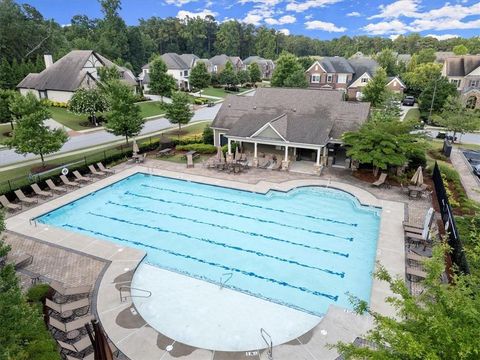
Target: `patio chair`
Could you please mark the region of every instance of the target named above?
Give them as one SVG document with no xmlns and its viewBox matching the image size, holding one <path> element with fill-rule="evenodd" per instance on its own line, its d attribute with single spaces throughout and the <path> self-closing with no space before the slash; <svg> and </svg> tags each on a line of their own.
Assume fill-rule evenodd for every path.
<svg viewBox="0 0 480 360">
<path fill-rule="evenodd" d="M 381 173 L 379 179 L 370 185 L 377 187 L 384 186 L 386 183 L 387 173 Z"/>
<path fill-rule="evenodd" d="M 47 298 L 45 300 L 45 306 L 59 314 L 62 314 L 69 311 L 73 311 L 88 307 L 89 309 L 90 303 L 89 298 L 85 298 L 75 301 L 62 304 L 59 304 Z M 88 308 L 85 313 L 85 315 L 88 311 Z"/>
<path fill-rule="evenodd" d="M 104 163 L 99 162 L 98 161 L 97 166 L 99 169 L 99 170 L 108 174 L 114 174 L 115 172 L 115 170 L 106 168 L 103 164 Z"/>
<path fill-rule="evenodd" d="M 56 291 L 59 294 L 63 296 L 70 296 L 75 295 L 86 294 L 90 293 L 91 287 L 90 285 L 73 287 L 64 287 L 64 285 L 57 281 L 53 281 L 50 283 L 50 287 Z"/>
<path fill-rule="evenodd" d="M 61 175 L 60 178 L 65 185 L 72 188 L 78 187 L 82 187 L 81 186 L 78 182 L 69 180 L 65 175 Z"/>
<path fill-rule="evenodd" d="M 425 256 L 423 256 L 413 252 L 414 251 L 407 251 L 406 256 L 407 261 L 412 261 L 420 263 L 424 261 L 424 260 L 428 258 Z"/>
<path fill-rule="evenodd" d="M 69 192 L 68 191 L 65 187 L 55 185 L 53 181 L 50 179 L 46 180 L 46 182 L 47 186 L 54 192 L 61 193 Z"/>
<path fill-rule="evenodd" d="M 1 195 L 0 198 L 0 202 L 2 206 L 6 209 L 10 211 L 14 211 L 21 210 L 22 208 L 22 206 L 18 204 L 15 204 L 11 203 L 5 195 Z"/>
<path fill-rule="evenodd" d="M 32 189 L 35 193 L 37 195 L 45 198 L 53 196 L 53 194 L 51 191 L 47 191 L 41 190 L 41 189 L 37 183 L 31 184 L 31 186 Z"/>
<path fill-rule="evenodd" d="M 88 169 L 90 170 L 91 174 L 95 176 L 102 177 L 106 176 L 106 173 L 101 171 L 99 171 L 92 165 L 88 165 Z"/>
<path fill-rule="evenodd" d="M 69 343 L 58 340 L 57 341 L 61 348 L 62 352 L 66 351 L 74 353 L 80 353 L 82 352 L 92 345 L 91 341 L 88 335 L 86 335 L 77 341 L 73 343 Z"/>
<path fill-rule="evenodd" d="M 90 322 L 90 321 L 94 319 L 94 315 L 88 315 L 79 318 L 75 320 L 68 322 L 63 322 L 58 320 L 53 317 L 49 316 L 49 324 L 50 326 L 58 331 L 62 331 L 62 332 L 66 333 L 83 328 L 85 324 Z"/>
<path fill-rule="evenodd" d="M 411 222 L 403 222 L 403 226 L 405 231 L 410 232 L 418 232 L 418 230 L 423 231 L 423 230 L 426 224 L 429 228 L 430 228 L 433 222 L 435 212 L 433 208 L 429 208 L 426 215 L 425 216 L 424 225 L 422 226 L 419 225 Z"/>
<path fill-rule="evenodd" d="M 73 175 L 75 176 L 76 181 L 87 183 L 95 181 L 91 178 L 89 178 L 82 175 L 77 171 L 73 171 Z"/>
<path fill-rule="evenodd" d="M 419 280 L 425 279 L 427 277 L 427 273 L 424 271 L 420 269 L 407 266 L 406 269 L 406 273 L 407 277 L 410 281 Z"/>
<path fill-rule="evenodd" d="M 144 163 L 147 155 L 145 152 L 144 154 L 138 157 L 137 160 L 138 163 Z"/>
<path fill-rule="evenodd" d="M 416 233 L 406 232 L 405 234 L 405 238 L 406 236 L 408 242 L 417 245 L 424 245 L 424 251 L 428 245 L 431 244 L 432 240 L 436 235 L 431 233 L 430 229 L 427 231 L 425 231 L 420 234 Z"/>
<path fill-rule="evenodd" d="M 21 189 L 17 189 L 19 190 L 15 190 L 14 192 L 18 199 L 23 203 L 30 205 L 38 203 L 38 199 L 30 198 L 25 196 L 25 195 Z"/>
</svg>

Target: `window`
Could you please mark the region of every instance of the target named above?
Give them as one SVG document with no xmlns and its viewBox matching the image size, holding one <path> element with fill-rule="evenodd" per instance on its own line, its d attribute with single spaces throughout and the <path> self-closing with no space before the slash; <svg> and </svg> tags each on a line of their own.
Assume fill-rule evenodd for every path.
<svg viewBox="0 0 480 360">
<path fill-rule="evenodd" d="M 187 77 L 188 75 L 188 70 L 185 70 L 184 72 L 184 76 Z"/>
<path fill-rule="evenodd" d="M 368 83 L 369 79 L 370 78 L 364 77 L 362 78 L 361 79 L 361 83 Z"/>
<path fill-rule="evenodd" d="M 451 79 L 450 82 L 456 86 L 458 88 L 460 85 L 461 80 L 459 79 Z"/>
<path fill-rule="evenodd" d="M 348 83 L 347 82 L 347 74 L 339 74 L 337 79 L 337 83 L 344 84 Z"/>
<path fill-rule="evenodd" d="M 469 87 L 471 87 L 475 88 L 480 87 L 480 80 L 470 80 L 469 85 Z"/>
<path fill-rule="evenodd" d="M 327 83 L 329 83 L 333 82 L 333 75 L 331 74 L 327 74 Z"/>
<path fill-rule="evenodd" d="M 311 83 L 320 83 L 320 75 L 318 74 L 312 74 L 311 77 Z"/>
<path fill-rule="evenodd" d="M 214 65 L 213 70 L 214 73 L 218 72 L 217 71 L 217 65 Z"/>
</svg>

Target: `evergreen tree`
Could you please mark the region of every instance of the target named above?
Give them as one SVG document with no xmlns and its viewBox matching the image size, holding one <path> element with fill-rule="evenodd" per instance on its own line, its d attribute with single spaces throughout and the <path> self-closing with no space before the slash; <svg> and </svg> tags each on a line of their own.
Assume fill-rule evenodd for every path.
<svg viewBox="0 0 480 360">
<path fill-rule="evenodd" d="M 387 76 L 394 76 L 398 75 L 397 63 L 397 59 L 395 55 L 391 49 L 383 49 L 380 53 L 376 55 L 375 59 L 383 69 L 385 69 Z"/>
<path fill-rule="evenodd" d="M 169 74 L 167 72 L 168 69 L 165 63 L 161 57 L 157 56 L 151 63 L 150 67 L 150 71 L 149 75 L 150 79 L 149 87 L 152 94 L 156 94 L 161 96 L 163 103 L 163 96 L 171 97 L 173 91 L 176 87 L 176 82 L 174 78 Z"/>
<path fill-rule="evenodd" d="M 371 103 L 372 107 L 376 107 L 380 106 L 384 103 L 388 96 L 388 89 L 386 88 L 387 82 L 387 76 L 385 71 L 383 68 L 379 68 L 376 73 L 373 77 L 368 83 L 365 87 L 362 93 L 362 100 Z"/>
<path fill-rule="evenodd" d="M 9 62 L 8 62 L 6 57 L 3 57 L 0 63 L 0 88 L 7 89 L 12 89 L 17 84 L 14 84 L 14 80 L 12 78 L 12 71 Z"/>
<path fill-rule="evenodd" d="M 242 85 L 247 83 L 250 82 L 250 76 L 248 71 L 246 70 L 241 70 L 237 72 L 237 75 L 238 83 Z"/>
<path fill-rule="evenodd" d="M 10 122 L 12 130 L 14 130 L 13 119 L 14 121 L 14 115 L 10 107 L 12 103 L 17 95 L 16 91 L 10 90 L 4 90 L 0 89 L 0 123 L 6 123 Z"/>
<path fill-rule="evenodd" d="M 256 83 L 261 81 L 262 79 L 262 75 L 258 63 L 254 62 L 248 66 L 248 69 L 250 80 L 252 83 Z"/>
<path fill-rule="evenodd" d="M 182 92 L 175 92 L 172 96 L 172 103 L 167 105 L 166 112 L 166 118 L 173 124 L 178 124 L 180 132 L 181 126 L 189 123 L 192 118 L 194 114 L 190 109 L 190 101 L 188 95 Z"/>
<path fill-rule="evenodd" d="M 200 91 L 200 97 L 202 89 L 206 88 L 210 85 L 211 77 L 204 62 L 197 62 L 191 71 L 189 78 L 190 84 L 192 86 Z"/>
<path fill-rule="evenodd" d="M 271 83 L 272 87 L 306 87 L 308 84 L 304 72 L 303 68 L 301 64 L 298 60 L 293 54 L 284 52 L 280 56 L 278 60 L 274 71 L 272 76 Z M 303 76 L 303 80 L 301 79 L 300 72 Z"/>
<path fill-rule="evenodd" d="M 102 8 L 102 12 L 105 18 L 101 20 L 99 24 L 99 35 L 98 46 L 100 53 L 108 58 L 114 59 L 119 58 L 127 58 L 128 54 L 128 46 L 127 27 L 123 19 L 120 17 L 118 12 L 121 10 L 121 0 L 98 0 Z"/>
<path fill-rule="evenodd" d="M 220 72 L 219 79 L 220 83 L 229 87 L 230 86 L 236 86 L 238 83 L 238 78 L 236 73 L 235 72 L 233 65 L 231 61 L 227 61 L 225 67 L 221 73 Z"/>
</svg>

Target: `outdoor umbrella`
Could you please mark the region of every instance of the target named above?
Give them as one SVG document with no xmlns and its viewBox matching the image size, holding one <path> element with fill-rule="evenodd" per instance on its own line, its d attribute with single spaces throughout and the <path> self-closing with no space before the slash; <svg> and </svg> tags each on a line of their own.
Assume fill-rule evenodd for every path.
<svg viewBox="0 0 480 360">
<path fill-rule="evenodd" d="M 133 154 L 135 155 L 139 153 L 139 148 L 137 143 L 135 139 L 133 142 Z"/>
<path fill-rule="evenodd" d="M 222 160 L 223 154 L 221 146 L 217 146 L 217 160 L 220 161 Z"/>
<path fill-rule="evenodd" d="M 422 168 L 423 167 L 419 166 L 416 171 L 411 180 L 411 183 L 417 186 L 421 186 L 423 183 L 423 173 Z"/>
<path fill-rule="evenodd" d="M 240 156 L 239 146 L 237 146 L 235 152 L 235 159 L 236 161 L 240 160 L 241 154 Z"/>
<path fill-rule="evenodd" d="M 97 319 L 91 321 L 94 334 L 87 323 L 85 326 L 86 328 L 94 349 L 94 360 L 113 360 L 113 356 L 112 352 L 105 335 Z"/>
</svg>

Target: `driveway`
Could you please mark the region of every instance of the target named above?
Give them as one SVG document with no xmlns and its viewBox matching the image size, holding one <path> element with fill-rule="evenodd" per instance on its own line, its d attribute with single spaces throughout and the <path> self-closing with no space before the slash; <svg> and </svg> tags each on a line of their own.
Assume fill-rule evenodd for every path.
<svg viewBox="0 0 480 360">
<path fill-rule="evenodd" d="M 77 136 L 70 137 L 68 141 L 64 144 L 61 150 L 55 154 L 63 153 L 99 145 L 113 141 L 122 139 L 122 137 L 113 135 L 104 130 L 100 130 L 98 131 L 85 133 Z M 20 161 L 37 158 L 38 157 L 32 154 L 28 154 L 25 156 L 18 154 L 12 150 L 8 149 L 0 150 L 0 166 L 8 165 Z M 172 127 L 172 124 L 165 118 L 158 118 L 160 119 L 151 120 L 145 123 L 145 125 L 140 135 L 151 133 L 166 129 Z M 214 119 L 221 105 L 220 103 L 212 107 L 204 107 L 197 110 L 194 115 L 191 121 L 212 120 Z"/>
<path fill-rule="evenodd" d="M 418 104 L 416 103 L 412 106 L 408 106 L 400 105 L 401 110 L 400 121 L 403 121 L 406 115 L 410 109 L 418 108 Z"/>
</svg>

